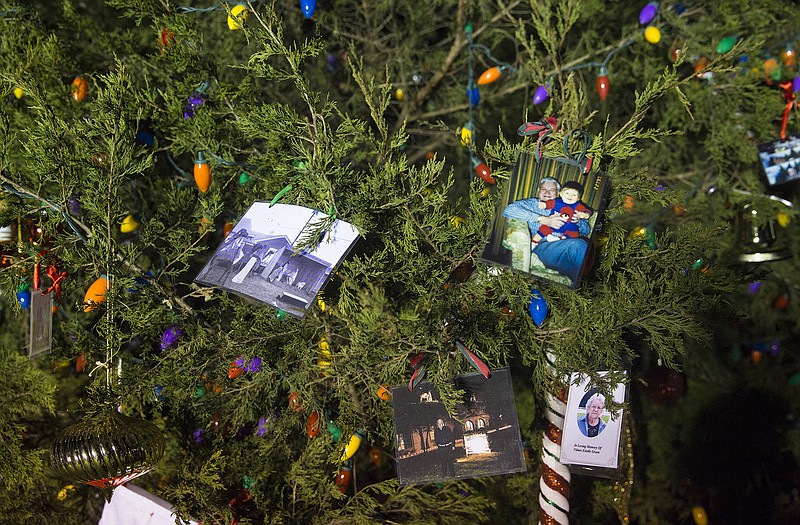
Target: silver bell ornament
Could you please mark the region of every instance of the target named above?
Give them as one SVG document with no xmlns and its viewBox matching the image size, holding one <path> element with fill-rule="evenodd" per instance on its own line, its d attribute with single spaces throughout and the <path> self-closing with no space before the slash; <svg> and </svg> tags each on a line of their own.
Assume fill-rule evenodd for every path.
<svg viewBox="0 0 800 525">
<path fill-rule="evenodd" d="M 62 476 L 75 482 L 88 484 L 104 490 L 106 499 L 110 500 L 114 488 L 150 471 L 163 456 L 165 445 L 161 430 L 149 421 L 129 417 L 119 413 L 113 406 L 109 406 L 78 423 L 67 428 L 53 443 L 51 449 L 51 465 Z"/>
<path fill-rule="evenodd" d="M 737 258 L 740 262 L 751 263 L 760 263 L 781 260 L 791 255 L 777 236 L 776 224 L 774 220 L 770 220 L 760 223 L 756 220 L 759 212 L 749 204 L 742 205 L 738 218 L 737 227 L 738 240 L 737 245 Z"/>
</svg>

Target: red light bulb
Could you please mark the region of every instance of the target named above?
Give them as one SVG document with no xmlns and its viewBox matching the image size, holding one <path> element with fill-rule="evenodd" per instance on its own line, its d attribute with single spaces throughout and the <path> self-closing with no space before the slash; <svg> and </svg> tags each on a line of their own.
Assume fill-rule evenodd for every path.
<svg viewBox="0 0 800 525">
<path fill-rule="evenodd" d="M 482 180 L 489 184 L 496 184 L 496 180 L 491 176 L 491 172 L 486 164 L 474 156 L 472 159 L 472 165 L 475 172 Z"/>
<path fill-rule="evenodd" d="M 602 66 L 596 80 L 596 88 L 601 100 L 604 101 L 606 100 L 609 90 L 609 79 L 607 73 L 607 68 Z"/>
<path fill-rule="evenodd" d="M 335 483 L 338 488 L 340 492 L 345 493 L 348 489 L 350 485 L 352 477 L 352 467 L 348 464 L 343 464 L 340 469 L 335 479 Z"/>
</svg>

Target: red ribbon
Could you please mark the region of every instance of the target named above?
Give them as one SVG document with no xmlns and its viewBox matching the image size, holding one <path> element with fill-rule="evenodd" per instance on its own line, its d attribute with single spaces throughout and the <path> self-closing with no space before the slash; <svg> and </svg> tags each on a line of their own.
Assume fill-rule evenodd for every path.
<svg viewBox="0 0 800 525">
<path fill-rule="evenodd" d="M 789 115 L 792 109 L 796 103 L 795 98 L 796 98 L 792 88 L 792 81 L 779 83 L 779 87 L 783 90 L 784 99 L 787 103 L 784 107 L 780 136 L 782 140 L 786 140 L 786 131 Z"/>
<path fill-rule="evenodd" d="M 554 117 L 546 117 L 543 122 L 529 122 L 519 127 L 517 132 L 521 136 L 525 136 L 537 134 L 537 141 L 542 139 L 544 135 L 552 131 L 555 131 L 557 127 L 557 119 Z"/>
<path fill-rule="evenodd" d="M 67 276 L 67 271 L 59 272 L 57 268 L 54 264 L 49 264 L 46 272 L 47 276 L 53 281 L 53 284 L 46 290 L 42 292 L 43 295 L 48 293 L 54 290 L 56 298 L 60 296 L 62 289 L 62 282 Z"/>
</svg>

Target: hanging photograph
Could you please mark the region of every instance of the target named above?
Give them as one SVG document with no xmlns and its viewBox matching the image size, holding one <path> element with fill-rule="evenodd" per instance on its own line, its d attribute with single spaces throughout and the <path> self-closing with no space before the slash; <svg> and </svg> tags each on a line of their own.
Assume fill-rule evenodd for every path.
<svg viewBox="0 0 800 525">
<path fill-rule="evenodd" d="M 769 186 L 787 184 L 800 178 L 800 134 L 757 145 L 759 157 Z"/>
<path fill-rule="evenodd" d="M 401 485 L 439 482 L 445 480 L 473 478 L 520 472 L 526 470 L 509 368 L 493 370 L 488 380 L 479 373 L 468 374 L 455 378 L 456 388 L 466 391 L 463 402 L 456 406 L 456 418 L 450 417 L 442 403 L 438 388 L 428 381 L 420 382 L 411 392 L 406 386 L 394 388 L 392 393 L 398 478 Z"/>
<path fill-rule="evenodd" d="M 590 171 L 585 173 L 585 160 L 579 157 L 539 158 L 532 152 L 523 152 L 518 158 L 513 167 L 510 179 L 500 200 L 487 244 L 480 258 L 487 263 L 509 268 L 571 287 L 577 286 L 581 276 L 591 265 L 591 238 L 603 209 L 608 188 L 608 177 L 604 174 Z"/>
<path fill-rule="evenodd" d="M 619 445 L 622 426 L 623 411 L 612 413 L 608 410 L 612 400 L 618 405 L 625 401 L 625 384 L 621 383 L 616 386 L 611 399 L 607 399 L 590 381 L 589 377 L 578 374 L 573 374 L 568 396 L 561 446 L 561 464 L 578 465 L 610 469 L 618 468 Z"/>
<path fill-rule="evenodd" d="M 346 222 L 337 219 L 322 235 L 319 244 L 311 250 L 297 248 L 329 215 L 302 206 L 256 202 L 249 209 L 223 241 L 193 281 L 201 284 L 219 287 L 239 295 L 251 298 L 280 309 L 298 317 L 303 316 L 332 272 L 349 251 L 358 237 L 358 229 Z"/>
<path fill-rule="evenodd" d="M 30 327 L 28 341 L 28 357 L 34 357 L 51 352 L 52 348 L 53 292 L 44 293 L 40 290 L 32 290 L 30 293 Z"/>
</svg>

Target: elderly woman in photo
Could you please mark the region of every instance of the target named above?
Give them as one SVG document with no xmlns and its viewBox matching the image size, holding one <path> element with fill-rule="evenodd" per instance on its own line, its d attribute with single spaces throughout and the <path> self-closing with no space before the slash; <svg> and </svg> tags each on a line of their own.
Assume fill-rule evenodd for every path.
<svg viewBox="0 0 800 525">
<path fill-rule="evenodd" d="M 582 433 L 587 437 L 594 437 L 601 433 L 606 425 L 600 416 L 604 409 L 604 397 L 599 394 L 595 394 L 586 402 L 586 414 L 578 420 L 578 426 Z"/>
</svg>

